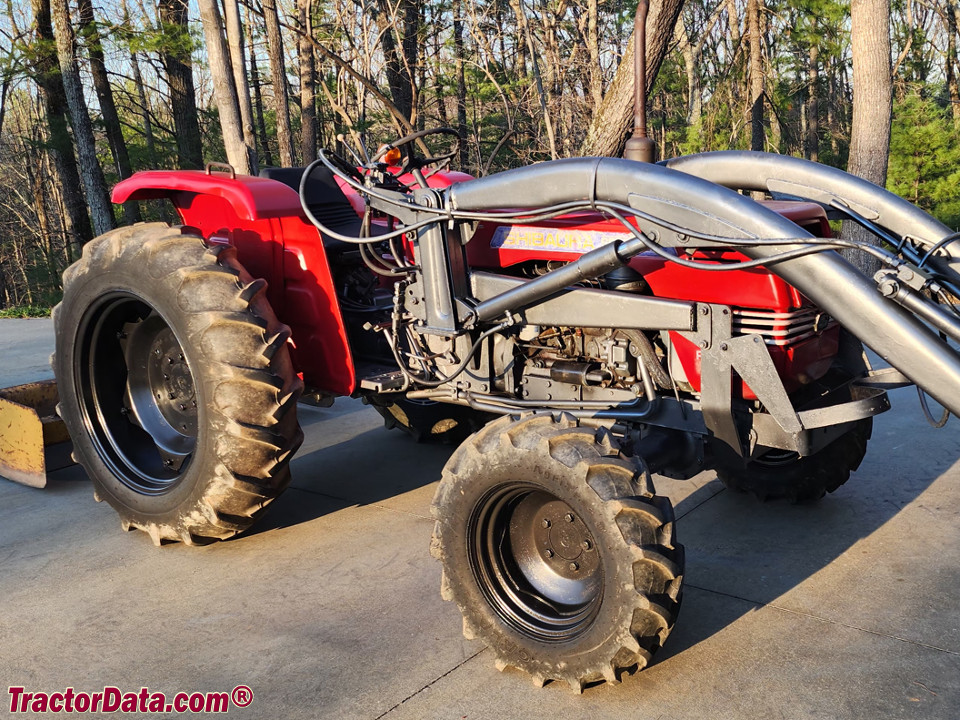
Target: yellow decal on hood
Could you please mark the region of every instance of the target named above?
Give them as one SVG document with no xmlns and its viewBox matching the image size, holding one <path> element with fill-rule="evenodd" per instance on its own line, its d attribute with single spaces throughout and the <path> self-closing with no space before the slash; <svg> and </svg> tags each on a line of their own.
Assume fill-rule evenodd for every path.
<svg viewBox="0 0 960 720">
<path fill-rule="evenodd" d="M 498 227 L 494 233 L 490 247 L 515 250 L 534 250 L 549 252 L 582 254 L 606 245 L 617 240 L 626 240 L 632 237 L 630 233 L 547 227 L 514 225 Z"/>
</svg>

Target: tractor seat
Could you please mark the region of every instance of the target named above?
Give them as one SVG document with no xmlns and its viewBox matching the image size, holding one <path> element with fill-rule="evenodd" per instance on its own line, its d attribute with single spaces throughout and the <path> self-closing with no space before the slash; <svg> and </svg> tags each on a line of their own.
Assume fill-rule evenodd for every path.
<svg viewBox="0 0 960 720">
<path fill-rule="evenodd" d="M 337 183 L 331 171 L 326 167 L 318 166 L 311 174 L 309 183 L 305 189 L 307 205 L 315 217 L 330 229 L 347 236 L 358 237 L 361 231 L 362 221 Z M 301 180 L 305 167 L 282 168 L 268 167 L 260 171 L 259 176 L 277 181 L 299 192 Z M 354 245 L 328 237 L 321 233 L 324 247 L 330 252 L 338 254 L 346 250 L 355 249 Z"/>
</svg>

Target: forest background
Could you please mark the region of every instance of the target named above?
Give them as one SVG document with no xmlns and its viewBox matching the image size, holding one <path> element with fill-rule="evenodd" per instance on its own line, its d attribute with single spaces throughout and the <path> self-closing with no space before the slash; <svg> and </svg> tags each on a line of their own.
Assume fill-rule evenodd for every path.
<svg viewBox="0 0 960 720">
<path fill-rule="evenodd" d="M 118 209 L 109 205 L 108 188 L 134 171 L 153 168 L 199 168 L 209 161 L 229 161 L 241 171 L 309 163 L 321 147 L 336 147 L 338 135 L 371 148 L 416 128 L 451 125 L 465 138 L 455 166 L 477 176 L 554 157 L 620 153 L 625 136 L 620 118 L 631 94 L 632 34 L 635 0 L 155 0 L 4 0 L 0 15 L 0 316 L 42 313 L 59 298 L 61 273 L 85 241 L 117 224 L 156 217 L 157 210 L 133 203 Z M 752 148 L 800 156 L 846 169 L 851 161 L 854 58 L 850 4 L 831 0 L 651 0 L 651 11 L 655 80 L 649 75 L 649 127 L 660 157 L 717 149 Z M 892 0 L 881 21 L 890 38 L 866 38 L 889 56 L 889 73 L 870 85 L 890 87 L 893 98 L 886 186 L 956 228 L 960 222 L 960 86 L 957 63 L 958 4 L 952 0 Z"/>
</svg>

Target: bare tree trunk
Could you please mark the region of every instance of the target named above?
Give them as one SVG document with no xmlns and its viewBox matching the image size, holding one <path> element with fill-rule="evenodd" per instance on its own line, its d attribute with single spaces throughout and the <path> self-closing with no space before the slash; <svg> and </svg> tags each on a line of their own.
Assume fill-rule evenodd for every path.
<svg viewBox="0 0 960 720">
<path fill-rule="evenodd" d="M 750 98 L 751 150 L 758 151 L 764 150 L 765 142 L 763 116 L 763 62 L 760 27 L 760 0 L 748 0 L 746 9 L 747 19 L 746 25 L 749 36 L 749 56 Z"/>
<path fill-rule="evenodd" d="M 419 57 L 420 39 L 419 34 L 421 10 L 423 5 L 422 0 L 400 0 L 400 5 L 402 10 L 403 34 L 401 42 L 401 48 L 403 55 L 403 63 L 406 76 L 410 79 L 411 122 L 422 129 L 422 120 L 419 114 L 419 86 L 414 80 L 417 75 L 417 70 L 419 66 Z"/>
<path fill-rule="evenodd" d="M 78 0 L 80 34 L 85 38 L 90 59 L 90 68 L 112 157 L 121 180 L 132 175 L 132 169 L 105 63 L 105 58 L 91 0 Z M 129 201 L 123 204 L 124 221 L 130 224 L 141 221 L 140 209 L 135 201 Z"/>
<path fill-rule="evenodd" d="M 80 171 L 95 234 L 103 234 L 115 226 L 102 169 L 97 158 L 92 126 L 83 95 L 83 90 L 76 61 L 75 38 L 66 0 L 52 0 L 51 7 L 55 33 L 58 57 L 72 129 L 80 161 Z"/>
<path fill-rule="evenodd" d="M 249 51 L 250 79 L 253 90 L 253 102 L 257 133 L 259 144 L 258 156 L 262 157 L 264 165 L 269 167 L 273 165 L 273 159 L 271 154 L 265 122 L 262 93 L 256 53 L 254 47 L 253 23 L 247 23 L 247 42 Z"/>
<path fill-rule="evenodd" d="M 818 54 L 818 46 L 812 42 L 808 52 L 807 83 L 807 93 L 805 105 L 806 122 L 805 149 L 805 157 L 815 162 L 819 162 L 819 105 L 817 96 L 819 81 Z"/>
<path fill-rule="evenodd" d="M 417 91 L 414 80 L 414 71 L 417 61 L 417 32 L 419 15 L 418 0 L 400 0 L 399 6 L 393 6 L 389 0 L 378 0 L 377 22 L 381 35 L 381 44 L 386 62 L 385 73 L 394 103 L 404 117 L 412 125 L 416 125 Z"/>
<path fill-rule="evenodd" d="M 598 0 L 587 0 L 587 47 L 590 60 L 589 87 L 595 111 L 602 104 L 603 87 L 603 78 L 600 60 L 599 24 Z"/>
<path fill-rule="evenodd" d="M 302 163 L 308 164 L 316 159 L 317 155 L 318 126 L 317 119 L 315 90 L 316 84 L 316 65 L 312 37 L 312 23 L 310 15 L 311 0 L 297 0 L 298 16 L 301 33 L 298 36 L 298 51 L 300 90 L 301 128 L 301 145 Z"/>
<path fill-rule="evenodd" d="M 702 111 L 702 96 L 699 76 L 696 66 L 696 60 L 693 47 L 689 39 L 682 17 L 677 20 L 676 33 L 678 44 L 684 63 L 684 70 L 687 82 L 687 104 L 686 119 L 688 125 L 695 126 L 700 122 Z"/>
<path fill-rule="evenodd" d="M 632 35 L 623 57 L 598 111 L 594 115 L 580 150 L 582 156 L 620 156 L 633 123 L 633 91 L 634 87 L 633 68 L 633 42 Z M 646 53 L 647 76 L 645 92 L 649 93 L 667 51 L 682 5 L 682 0 L 651 0 L 646 25 L 647 48 Z"/>
<path fill-rule="evenodd" d="M 840 126 L 838 115 L 838 104 L 836 76 L 840 72 L 836 67 L 836 60 L 831 60 L 831 66 L 828 70 L 828 91 L 827 114 L 827 131 L 829 136 L 830 148 L 834 159 L 839 155 L 839 138 L 842 137 L 843 131 Z"/>
<path fill-rule="evenodd" d="M 136 88 L 144 134 L 144 139 L 146 147 L 149 167 L 154 167 L 156 160 L 156 150 L 149 104 L 140 68 L 137 52 L 130 52 L 130 59 L 134 83 Z"/>
<path fill-rule="evenodd" d="M 882 187 L 886 181 L 889 147 L 892 104 L 892 89 L 890 35 L 890 0 L 853 0 L 851 7 L 851 38 L 853 89 L 853 116 L 848 171 Z M 850 260 L 864 271 L 872 274 L 879 265 L 875 259 L 862 253 L 850 253 Z M 872 235 L 848 220 L 842 234 L 850 239 L 873 240 Z"/>
<path fill-rule="evenodd" d="M 161 60 L 164 67 L 171 97 L 171 106 L 177 145 L 178 163 L 181 168 L 198 169 L 203 167 L 203 153 L 196 101 L 191 57 L 189 52 L 168 49 L 188 46 L 188 0 L 158 0 L 158 16 L 166 34 L 171 36 L 170 41 L 161 52 Z"/>
<path fill-rule="evenodd" d="M 957 47 L 956 43 L 958 30 L 958 15 L 960 9 L 954 0 L 947 0 L 945 9 L 948 41 L 946 59 L 946 75 L 948 94 L 950 100 L 952 117 L 955 125 L 960 124 L 960 83 L 957 76 Z"/>
<path fill-rule="evenodd" d="M 250 174 L 257 174 L 258 166 L 251 95 L 246 74 L 246 69 L 244 39 L 238 1 L 234 0 L 223 0 L 225 25 L 229 60 L 232 69 L 236 101 L 242 125 L 243 142 L 247 149 Z"/>
<path fill-rule="evenodd" d="M 457 122 L 457 131 L 460 139 L 459 150 L 459 164 L 461 169 L 465 169 L 468 164 L 467 129 L 466 96 L 465 67 L 465 52 L 463 34 L 462 0 L 453 0 L 453 24 L 455 69 L 457 85 L 456 96 Z"/>
<path fill-rule="evenodd" d="M 275 0 L 263 0 L 263 10 L 268 48 L 277 130 L 277 139 L 281 164 L 285 167 L 293 166 L 293 153 L 290 122 L 289 105 L 283 43 Z"/>
<path fill-rule="evenodd" d="M 9 72 L 4 75 L 2 85 L 0 85 L 0 134 L 1 136 L 6 112 L 6 102 L 12 77 L 12 72 Z"/>
<path fill-rule="evenodd" d="M 524 36 L 526 47 L 529 53 L 534 78 L 548 139 L 552 159 L 558 159 L 555 131 L 551 116 L 549 98 L 545 89 L 529 26 L 521 0 L 510 0 L 510 5 L 514 12 L 520 31 Z"/>
<path fill-rule="evenodd" d="M 700 31 L 700 36 L 694 44 L 691 40 L 682 16 L 678 14 L 675 30 L 675 37 L 684 62 L 684 69 L 687 80 L 687 125 L 697 126 L 701 121 L 703 108 L 703 97 L 699 65 L 704 50 L 705 44 L 714 26 L 722 15 L 725 8 L 724 3 L 719 3 Z"/>
<path fill-rule="evenodd" d="M 738 45 L 740 44 L 741 38 L 739 23 L 739 17 L 737 7 L 736 0 L 726 0 L 727 13 L 728 19 L 728 25 L 731 41 L 731 53 L 735 53 Z"/>
<path fill-rule="evenodd" d="M 444 89 L 443 78 L 444 75 L 443 66 L 445 59 L 442 53 L 442 42 L 440 33 L 434 33 L 433 38 L 433 87 L 439 124 L 443 126 L 450 126 L 449 116 Z M 440 22 L 438 17 L 431 18 L 432 24 L 436 25 Z M 420 87 L 425 87 L 422 83 Z"/>
<path fill-rule="evenodd" d="M 230 62 L 230 57 L 224 35 L 224 28 L 218 5 L 217 0 L 198 0 L 210 66 L 210 71 L 220 118 L 223 139 L 228 161 L 239 174 L 252 174 L 249 149 L 244 140 L 236 88 Z"/>
<path fill-rule="evenodd" d="M 36 29 L 38 53 L 35 59 L 35 79 L 41 91 L 49 134 L 48 152 L 51 156 L 59 187 L 62 191 L 65 229 L 67 237 L 66 247 L 70 256 L 78 256 L 80 247 L 94 236 L 83 194 L 79 173 L 66 117 L 66 102 L 62 80 L 55 51 L 49 0 L 32 0 L 32 7 Z"/>
</svg>

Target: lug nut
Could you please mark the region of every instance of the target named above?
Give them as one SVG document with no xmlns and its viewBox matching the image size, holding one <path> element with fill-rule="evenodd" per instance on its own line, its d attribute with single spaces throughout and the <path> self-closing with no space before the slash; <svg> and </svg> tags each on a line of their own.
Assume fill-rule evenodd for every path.
<svg viewBox="0 0 960 720">
<path fill-rule="evenodd" d="M 573 514 L 569 513 L 565 515 L 565 520 L 570 523 L 572 523 L 575 521 L 575 517 Z"/>
<path fill-rule="evenodd" d="M 579 569 L 579 565 L 575 562 L 571 562 L 569 565 L 569 569 L 572 571 L 576 571 Z"/>
<path fill-rule="evenodd" d="M 549 528 L 551 527 L 551 523 L 549 519 L 544 519 L 541 524 L 544 529 Z"/>
<path fill-rule="evenodd" d="M 544 551 L 544 556 L 548 558 L 552 558 L 554 556 L 554 552 L 550 549 L 549 548 Z"/>
<path fill-rule="evenodd" d="M 589 551 L 592 547 L 592 545 L 590 541 L 589 540 L 585 540 L 581 543 L 581 547 L 585 550 Z"/>
</svg>

